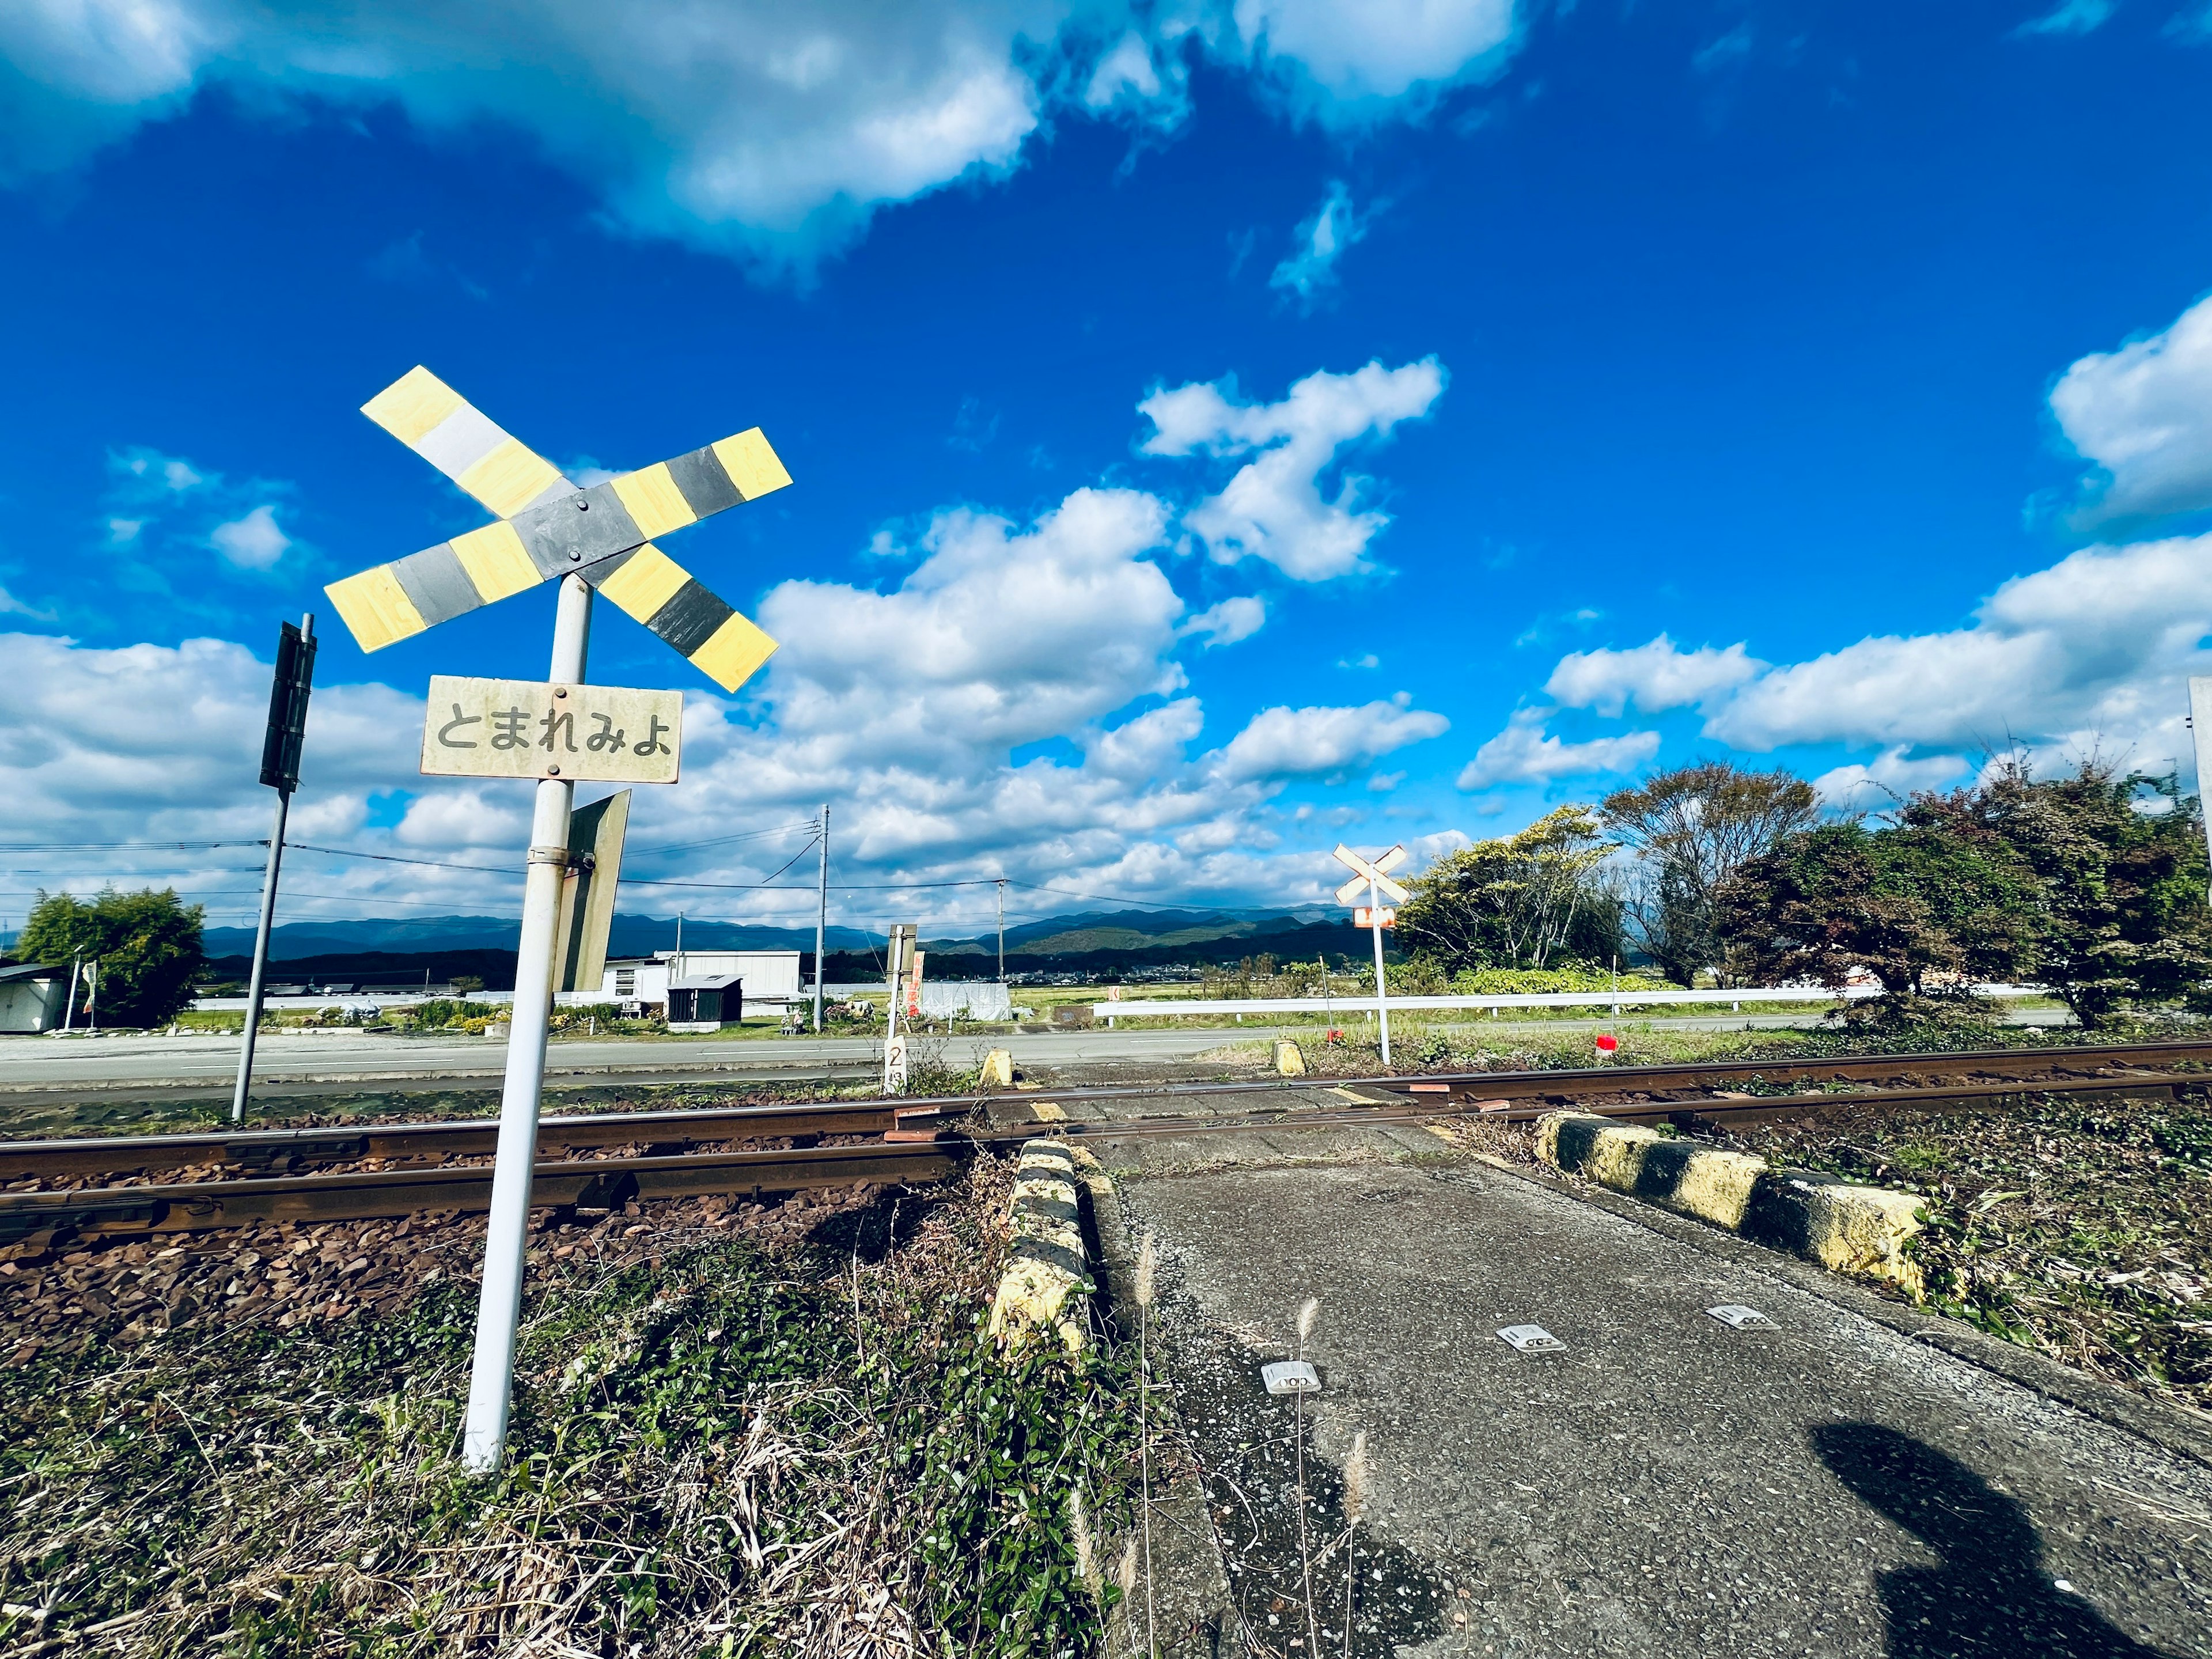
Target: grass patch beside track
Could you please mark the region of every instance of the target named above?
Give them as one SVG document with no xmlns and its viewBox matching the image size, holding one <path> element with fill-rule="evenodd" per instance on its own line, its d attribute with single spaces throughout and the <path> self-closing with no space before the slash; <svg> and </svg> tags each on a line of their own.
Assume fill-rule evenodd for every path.
<svg viewBox="0 0 2212 1659">
<path fill-rule="evenodd" d="M 1074 1362 L 1035 1344 L 1012 1366 L 995 1357 L 981 1327 L 1003 1254 L 1007 1167 L 986 1164 L 939 1194 L 885 1194 L 782 1244 L 648 1212 L 586 1230 L 583 1246 L 543 1231 L 534 1249 L 507 1473 L 472 1480 L 455 1463 L 477 1287 L 452 1273 L 372 1313 L 293 1324 L 207 1313 L 123 1346 L 111 1337 L 0 1373 L 0 1646 L 81 1651 L 279 1656 L 518 1651 L 608 1654 L 1095 1652 L 1101 1608 L 1080 1580 L 1068 1512 L 1073 1491 L 1105 1522 L 1126 1512 L 1133 1455 L 1121 1358 L 1101 1350 Z"/>
<path fill-rule="evenodd" d="M 2198 1410 L 2212 1410 L 2212 1109 L 2203 1102 L 2130 1103 L 2037 1095 L 1999 1110 L 1945 1113 L 1911 1111 L 1845 1122 L 1756 1126 L 1726 1139 L 1782 1166 L 1813 1169 L 1923 1196 L 1929 1224 L 1914 1246 L 1926 1272 L 1930 1306 L 2136 1390 Z"/>
<path fill-rule="evenodd" d="M 1913 1246 L 1928 1274 L 1929 1306 L 2135 1390 L 2199 1411 L 2212 1411 L 2212 1106 L 2201 1097 L 2167 1103 L 2032 1095 L 1982 1109 L 1837 1110 L 1805 1119 L 1716 1133 L 1718 1144 L 1755 1153 L 1784 1168 L 1809 1169 L 1922 1195 L 1929 1227 Z M 1796 1059 L 1994 1048 L 2093 1048 L 2100 1044 L 2203 1036 L 2200 1024 L 2152 1022 L 2106 1031 L 1939 1025 L 1878 1033 L 1842 1030 L 1639 1034 L 1620 1027 L 1622 1063 L 1689 1060 Z M 1454 1138 L 1516 1161 L 1534 1162 L 1527 1128 L 1461 1118 L 1449 1126 Z M 1488 1068 L 1589 1066 L 1588 1052 L 1577 1044 L 1491 1057 Z M 1432 1069 L 1485 1069 L 1463 1054 Z M 1802 1092 L 1805 1085 L 1774 1085 L 1774 1094 Z M 1755 1079 L 1735 1085 L 1750 1093 L 1767 1092 Z"/>
<path fill-rule="evenodd" d="M 2075 1048 L 2162 1040 L 2207 1039 L 2212 1026 L 2200 1021 L 2148 1020 L 2102 1030 L 1962 1022 L 1909 1025 L 1887 1030 L 1846 1025 L 1698 1028 L 1664 1027 L 1626 1018 L 1604 1024 L 1620 1045 L 1613 1060 L 1600 1056 L 1589 1028 L 1552 1036 L 1513 1030 L 1492 1036 L 1470 1022 L 1436 1023 L 1393 1016 L 1393 1065 L 1385 1069 L 1373 1028 L 1347 1024 L 1339 1042 L 1322 1043 L 1319 1031 L 1296 1034 L 1315 1074 L 1341 1077 L 1445 1073 L 1591 1069 L 1607 1064 L 1633 1066 L 1765 1059 L 1785 1060 L 1980 1049 Z M 1257 1039 L 1208 1051 L 1201 1059 L 1264 1066 L 1270 1059 L 1270 1042 Z"/>
</svg>

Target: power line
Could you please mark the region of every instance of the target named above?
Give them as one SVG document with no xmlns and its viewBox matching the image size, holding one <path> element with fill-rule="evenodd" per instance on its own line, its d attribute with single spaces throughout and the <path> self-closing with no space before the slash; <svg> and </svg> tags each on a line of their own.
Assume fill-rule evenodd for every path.
<svg viewBox="0 0 2212 1659">
<path fill-rule="evenodd" d="M 153 842 L 40 843 L 0 843 L 0 852 L 24 852 L 122 850 L 180 850 L 267 845 L 266 837 L 254 840 Z"/>
<path fill-rule="evenodd" d="M 673 852 L 691 850 L 756 840 L 771 839 L 803 830 L 819 834 L 819 822 L 809 820 L 770 830 L 746 832 L 695 842 L 627 849 L 625 856 L 648 856 Z"/>
</svg>

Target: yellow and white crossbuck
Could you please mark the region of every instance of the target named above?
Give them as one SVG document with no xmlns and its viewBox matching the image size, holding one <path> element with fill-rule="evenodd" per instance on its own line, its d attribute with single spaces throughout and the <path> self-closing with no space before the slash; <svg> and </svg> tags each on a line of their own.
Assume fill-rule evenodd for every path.
<svg viewBox="0 0 2212 1659">
<path fill-rule="evenodd" d="M 787 485 L 792 479 L 760 429 L 754 428 L 667 461 L 584 489 L 492 422 L 427 369 L 418 366 L 365 404 L 362 411 L 498 516 L 496 522 L 329 586 L 325 592 L 364 651 L 374 652 L 446 620 L 573 572 L 660 637 L 725 690 L 735 690 L 775 652 L 776 641 L 698 582 L 653 544 L 654 538 Z"/>
</svg>

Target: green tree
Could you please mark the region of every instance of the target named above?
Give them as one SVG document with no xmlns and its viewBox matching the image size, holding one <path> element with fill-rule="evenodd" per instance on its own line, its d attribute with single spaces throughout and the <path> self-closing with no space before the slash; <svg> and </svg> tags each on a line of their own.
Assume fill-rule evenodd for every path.
<svg viewBox="0 0 2212 1659">
<path fill-rule="evenodd" d="M 1809 784 L 1785 770 L 1755 772 L 1723 761 L 1710 761 L 1658 774 L 1640 785 L 1607 795 L 1600 808 L 1607 830 L 1638 853 L 1638 877 L 1626 909 L 1638 944 L 1671 981 L 1690 988 L 1701 969 L 1712 969 L 1725 985 L 1729 978 L 1715 915 L 1715 896 L 1747 860 L 1768 854 L 1786 836 L 1810 827 L 1817 820 L 1817 796 Z"/>
<path fill-rule="evenodd" d="M 65 894 L 41 893 L 14 947 L 21 961 L 66 963 L 79 956 L 99 963 L 97 1014 L 103 1024 L 148 1026 L 163 1024 L 190 1004 L 191 981 L 204 967 L 202 907 L 183 905 L 173 890 L 121 893 L 109 888 L 88 902 Z"/>
<path fill-rule="evenodd" d="M 2200 799 L 2183 793 L 2174 775 L 2125 775 L 2093 757 L 2063 777 L 2037 780 L 2025 763 L 2008 763 L 1976 788 L 1913 802 L 1907 818 L 2000 838 L 2035 878 L 2039 950 L 2031 975 L 2061 998 L 2085 1027 L 2108 1024 L 2127 1006 L 2172 1002 L 2199 990 L 2212 975 L 2212 918 L 2206 907 L 2208 863 Z"/>
<path fill-rule="evenodd" d="M 1759 984 L 1814 981 L 1839 990 L 1861 969 L 1877 978 L 1893 1010 L 1901 1010 L 1936 988 L 1930 981 L 2012 977 L 2036 961 L 2039 947 L 2037 881 L 2000 836 L 1932 806 L 1896 825 L 1873 830 L 1860 823 L 1832 824 L 1790 834 L 1767 854 L 1747 861 L 1716 897 L 1716 921 L 1738 971 Z"/>
<path fill-rule="evenodd" d="M 1588 805 L 1562 806 L 1516 835 L 1482 842 L 1438 859 L 1425 873 L 1405 883 L 1411 896 L 1397 911 L 1398 943 L 1404 951 L 1436 959 L 1448 971 L 1494 965 L 1540 969 L 1552 961 L 1580 955 L 1601 961 L 1620 945 L 1620 902 L 1601 880 L 1600 868 L 1611 848 L 1595 811 Z"/>
</svg>

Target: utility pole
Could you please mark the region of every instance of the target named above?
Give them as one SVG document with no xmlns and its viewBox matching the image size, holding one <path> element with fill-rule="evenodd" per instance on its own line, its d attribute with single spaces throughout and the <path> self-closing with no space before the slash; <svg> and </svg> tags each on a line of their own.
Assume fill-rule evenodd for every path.
<svg viewBox="0 0 2212 1659">
<path fill-rule="evenodd" d="M 515 1335 L 521 1297 L 553 975 L 553 945 L 562 886 L 568 868 L 574 779 L 543 777 L 537 782 L 513 1007 L 463 1447 L 463 1464 L 473 1473 L 489 1473 L 501 1465 L 508 1421 Z M 580 575 L 571 574 L 562 580 L 548 679 L 557 684 L 581 684 L 585 676 L 593 590 Z"/>
<path fill-rule="evenodd" d="M 307 613 L 298 629 L 287 623 L 281 626 L 259 781 L 277 793 L 257 927 L 244 1028 L 231 1115 L 233 1122 L 242 1122 L 250 1086 L 290 796 L 296 787 L 316 649 L 313 613 Z"/>
<path fill-rule="evenodd" d="M 998 913 L 997 925 L 998 937 L 998 977 L 1002 985 L 1006 981 L 1004 938 L 1004 903 L 1006 880 L 1003 877 L 996 879 Z"/>
<path fill-rule="evenodd" d="M 817 918 L 815 981 L 813 991 L 813 1030 L 817 1036 L 823 1030 L 824 989 L 823 986 L 826 939 L 827 881 L 830 842 L 830 806 L 826 803 L 822 805 L 819 826 L 820 846 L 817 884 Z"/>
</svg>

